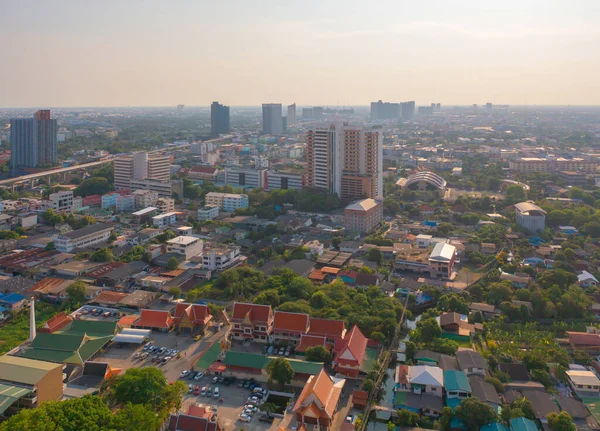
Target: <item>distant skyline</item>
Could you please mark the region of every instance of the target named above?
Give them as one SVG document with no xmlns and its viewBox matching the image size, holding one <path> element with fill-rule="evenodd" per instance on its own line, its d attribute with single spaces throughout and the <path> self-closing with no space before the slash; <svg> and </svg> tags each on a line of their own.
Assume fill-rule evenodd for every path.
<svg viewBox="0 0 600 431">
<path fill-rule="evenodd" d="M 406 1 L 308 0 L 301 2 L 226 0 L 219 2 L 184 0 L 168 2 L 160 0 L 105 0 L 100 2 L 19 0 L 0 0 L 1 17 L 0 38 L 4 43 L 0 76 L 0 108 L 159 106 L 208 106 L 216 100 L 229 106 L 259 106 L 263 103 L 340 106 L 366 106 L 372 101 L 416 101 L 418 106 L 436 102 L 447 106 L 491 103 L 517 105 L 600 105 L 600 27 L 600 2 L 593 0 L 513 0 L 497 1 L 455 0 Z"/>
</svg>

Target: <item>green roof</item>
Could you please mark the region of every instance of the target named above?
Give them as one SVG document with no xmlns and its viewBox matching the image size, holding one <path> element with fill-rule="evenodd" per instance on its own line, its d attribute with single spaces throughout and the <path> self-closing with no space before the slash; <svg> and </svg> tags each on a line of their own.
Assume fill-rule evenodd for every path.
<svg viewBox="0 0 600 431">
<path fill-rule="evenodd" d="M 523 417 L 518 418 L 514 418 L 510 420 L 511 430 L 514 431 L 539 431 L 534 421 Z"/>
<path fill-rule="evenodd" d="M 88 337 L 84 335 L 51 334 L 43 333 L 39 333 L 31 344 L 31 348 L 26 349 L 23 353 L 24 357 L 37 360 L 59 363 L 81 365 L 93 356 L 105 345 L 113 338 L 113 336 L 99 337 Z"/>
<path fill-rule="evenodd" d="M 443 374 L 444 382 L 444 386 L 446 391 L 461 391 L 471 393 L 471 388 L 466 375 L 463 371 L 450 370 L 446 370 Z"/>
<path fill-rule="evenodd" d="M 59 332 L 63 334 L 74 335 L 87 335 L 91 337 L 102 337 L 115 335 L 116 331 L 117 323 L 118 322 L 85 320 L 74 320 L 68 330 Z"/>
<path fill-rule="evenodd" d="M 503 424 L 499 422 L 492 422 L 494 423 L 487 424 L 480 428 L 480 431 L 510 431 L 510 429 Z"/>
<path fill-rule="evenodd" d="M 4 355 L 0 357 L 0 380 L 31 385 L 37 384 L 41 379 L 45 377 L 48 372 L 60 366 L 59 364 L 41 361 L 15 356 Z"/>
<path fill-rule="evenodd" d="M 49 333 L 38 333 L 31 344 L 32 349 L 47 349 L 59 351 L 74 352 L 83 344 L 85 337 L 84 335 L 79 335 L 61 334 L 57 333 L 53 334 Z"/>
<path fill-rule="evenodd" d="M 220 352 L 220 346 L 219 342 L 214 342 L 211 346 L 204 350 L 197 361 L 194 366 L 195 369 L 200 369 L 204 370 L 209 368 L 211 364 L 217 360 L 219 356 Z"/>
<path fill-rule="evenodd" d="M 295 373 L 314 375 L 319 373 L 323 367 L 323 363 L 317 362 L 304 361 L 292 359 L 288 359 L 292 368 Z M 269 362 L 273 358 L 269 358 Z"/>
<path fill-rule="evenodd" d="M 264 355 L 260 354 L 255 354 L 243 352 L 233 351 L 229 350 L 227 353 L 223 361 L 225 365 L 230 366 L 234 366 L 260 369 L 264 369 L 270 360 Z"/>
<path fill-rule="evenodd" d="M 0 414 L 2 414 L 13 404 L 19 399 L 33 391 L 30 389 L 4 384 L 0 384 Z"/>
</svg>

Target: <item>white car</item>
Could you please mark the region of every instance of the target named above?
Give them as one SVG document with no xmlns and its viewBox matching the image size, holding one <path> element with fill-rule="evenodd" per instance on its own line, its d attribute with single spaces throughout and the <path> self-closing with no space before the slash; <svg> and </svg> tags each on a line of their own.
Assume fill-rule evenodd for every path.
<svg viewBox="0 0 600 431">
<path fill-rule="evenodd" d="M 179 377 L 182 378 L 184 378 L 190 374 L 190 371 L 189 370 L 185 370 L 181 372 Z"/>
<path fill-rule="evenodd" d="M 200 372 L 194 376 L 194 380 L 198 380 L 202 379 L 202 378 L 204 375 L 204 373 L 202 372 Z"/>
<path fill-rule="evenodd" d="M 252 419 L 253 418 L 249 416 L 243 413 L 239 415 L 239 420 L 243 421 L 244 422 L 250 422 Z"/>
</svg>

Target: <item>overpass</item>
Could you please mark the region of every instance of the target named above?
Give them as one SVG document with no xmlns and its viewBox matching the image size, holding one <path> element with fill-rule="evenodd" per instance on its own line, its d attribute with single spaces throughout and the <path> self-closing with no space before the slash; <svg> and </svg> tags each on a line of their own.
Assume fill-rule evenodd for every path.
<svg viewBox="0 0 600 431">
<path fill-rule="evenodd" d="M 8 186 L 29 181 L 33 181 L 41 178 L 48 177 L 53 175 L 67 173 L 71 171 L 82 170 L 80 169 L 87 170 L 86 169 L 106 164 L 113 163 L 113 159 L 108 159 L 99 161 L 82 164 L 64 168 L 60 168 L 52 170 L 40 172 L 38 173 L 25 175 L 4 180 L 0 180 L 0 186 Z"/>
</svg>

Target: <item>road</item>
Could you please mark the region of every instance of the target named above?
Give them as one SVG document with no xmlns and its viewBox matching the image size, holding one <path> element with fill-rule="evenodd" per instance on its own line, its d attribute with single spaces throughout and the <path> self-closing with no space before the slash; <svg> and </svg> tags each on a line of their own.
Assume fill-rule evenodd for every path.
<svg viewBox="0 0 600 431">
<path fill-rule="evenodd" d="M 41 178 L 57 174 L 68 172 L 75 170 L 99 166 L 104 164 L 113 163 L 113 159 L 104 160 L 77 165 L 65 168 L 61 168 L 53 170 L 32 174 L 16 177 L 4 180 L 0 180 L 0 186 L 5 185 L 10 185 L 19 182 L 23 182 Z"/>
</svg>

